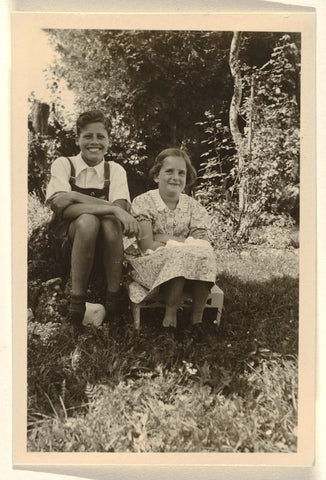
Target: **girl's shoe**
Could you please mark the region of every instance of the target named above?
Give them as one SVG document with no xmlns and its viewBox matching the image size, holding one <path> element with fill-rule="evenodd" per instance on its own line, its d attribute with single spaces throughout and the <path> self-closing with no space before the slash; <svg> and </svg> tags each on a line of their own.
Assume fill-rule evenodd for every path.
<svg viewBox="0 0 326 480">
<path fill-rule="evenodd" d="M 204 331 L 203 327 L 201 323 L 196 324 L 192 325 L 191 335 L 194 339 L 196 341 L 200 342 L 204 342 L 206 339 L 206 335 Z"/>
<path fill-rule="evenodd" d="M 168 326 L 170 327 L 162 327 L 162 336 L 170 340 L 174 341 L 175 339 L 176 332 L 176 328 L 174 327 Z"/>
</svg>

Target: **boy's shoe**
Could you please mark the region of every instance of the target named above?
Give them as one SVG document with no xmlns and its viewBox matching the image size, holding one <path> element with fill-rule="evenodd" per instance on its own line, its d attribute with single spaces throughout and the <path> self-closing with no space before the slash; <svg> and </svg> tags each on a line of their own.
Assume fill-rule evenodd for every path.
<svg viewBox="0 0 326 480">
<path fill-rule="evenodd" d="M 125 304 L 126 300 L 125 296 L 122 290 L 120 290 L 116 292 L 107 292 L 106 297 L 105 305 L 106 315 L 105 321 L 108 322 L 108 320 L 113 320 L 117 318 L 120 314 L 124 304 Z"/>
<path fill-rule="evenodd" d="M 82 324 L 86 309 L 86 299 L 84 295 L 71 295 L 70 299 L 70 303 L 68 316 L 67 320 L 73 327 L 74 333 L 75 331 L 75 336 L 81 333 L 84 328 Z"/>
<path fill-rule="evenodd" d="M 62 331 L 63 335 L 69 336 L 71 339 L 72 337 L 75 342 L 78 338 L 79 336 L 80 335 L 85 332 L 85 328 L 82 323 L 84 314 L 79 313 L 75 312 L 69 312 L 68 315 L 67 320 L 62 326 Z"/>
</svg>

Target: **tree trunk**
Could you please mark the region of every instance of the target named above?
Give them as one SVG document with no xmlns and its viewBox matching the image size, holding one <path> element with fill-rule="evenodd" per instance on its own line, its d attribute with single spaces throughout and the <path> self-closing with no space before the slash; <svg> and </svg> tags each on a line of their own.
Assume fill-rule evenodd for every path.
<svg viewBox="0 0 326 480">
<path fill-rule="evenodd" d="M 229 118 L 230 128 L 234 143 L 235 143 L 238 155 L 239 194 L 239 208 L 240 212 L 244 211 L 246 205 L 245 192 L 245 180 L 243 172 L 244 162 L 244 139 L 239 129 L 238 122 L 238 118 L 242 96 L 241 72 L 238 61 L 239 53 L 241 42 L 242 32 L 234 32 L 230 48 L 229 61 L 230 70 L 234 81 L 234 92 L 231 101 L 229 113 Z"/>
<path fill-rule="evenodd" d="M 253 75 L 251 81 L 250 99 L 250 103 L 248 132 L 248 144 L 247 148 L 248 152 L 248 160 L 250 163 L 251 157 L 251 145 L 252 141 L 253 123 L 253 113 L 254 93 L 254 85 L 255 79 Z"/>
<path fill-rule="evenodd" d="M 32 125 L 35 133 L 38 133 L 42 135 L 47 135 L 48 131 L 48 120 L 50 111 L 50 107 L 47 103 L 43 103 L 37 100 L 35 100 L 33 104 L 32 111 Z"/>
</svg>

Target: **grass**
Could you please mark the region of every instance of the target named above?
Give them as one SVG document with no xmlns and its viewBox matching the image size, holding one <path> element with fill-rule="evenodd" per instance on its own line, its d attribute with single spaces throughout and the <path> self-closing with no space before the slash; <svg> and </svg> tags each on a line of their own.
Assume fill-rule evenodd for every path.
<svg viewBox="0 0 326 480">
<path fill-rule="evenodd" d="M 298 305 L 298 251 L 294 249 L 279 249 L 248 245 L 246 250 L 232 251 L 225 249 L 216 251 L 218 266 L 218 284 L 225 293 L 222 323 L 218 331 L 213 323 L 212 312 L 207 312 L 204 324 L 209 340 L 201 345 L 195 342 L 190 335 L 187 310 L 180 311 L 178 322 L 183 336 L 177 343 L 161 337 L 159 326 L 164 312 L 147 310 L 143 313 L 140 336 L 135 335 L 130 314 L 126 309 L 118 321 L 97 329 L 90 329 L 75 344 L 70 336 L 60 333 L 60 324 L 55 314 L 39 323 L 32 319 L 28 322 L 28 422 L 27 443 L 28 451 L 145 452 L 296 452 L 297 396 Z M 38 226 L 49 220 L 51 212 L 32 194 L 29 198 L 29 234 Z M 64 298 L 65 294 L 56 290 L 55 295 Z M 54 311 L 50 303 L 45 311 Z"/>
<path fill-rule="evenodd" d="M 70 338 L 57 335 L 57 324 L 30 325 L 28 348 L 28 451 L 168 452 L 296 452 L 297 394 L 298 303 L 298 253 L 294 250 L 278 250 L 259 248 L 238 252 L 217 251 L 219 269 L 218 284 L 226 294 L 221 326 L 217 331 L 207 311 L 205 326 L 210 341 L 202 344 L 195 343 L 189 334 L 187 310 L 180 312 L 179 323 L 184 335 L 181 341 L 174 343 L 160 336 L 159 328 L 162 312 L 148 310 L 143 314 L 140 337 L 135 336 L 129 311 L 124 311 L 119 322 L 90 331 L 80 338 L 77 347 Z"/>
<path fill-rule="evenodd" d="M 160 366 L 151 372 L 139 373 L 137 377 L 119 381 L 114 387 L 107 384 L 99 383 L 95 386 L 86 383 L 85 392 L 88 402 L 87 409 L 84 414 L 70 416 L 66 409 L 55 413 L 54 418 L 43 419 L 41 426 L 35 427 L 29 433 L 29 450 L 54 451 L 135 452 L 254 452 L 296 451 L 295 425 L 296 421 L 296 378 L 293 374 L 295 367 L 293 360 L 279 360 L 263 361 L 258 368 L 250 369 L 239 376 L 238 382 L 242 384 L 242 394 L 223 394 L 220 388 L 216 391 L 202 381 L 197 369 L 185 361 L 177 371 L 165 370 Z"/>
</svg>

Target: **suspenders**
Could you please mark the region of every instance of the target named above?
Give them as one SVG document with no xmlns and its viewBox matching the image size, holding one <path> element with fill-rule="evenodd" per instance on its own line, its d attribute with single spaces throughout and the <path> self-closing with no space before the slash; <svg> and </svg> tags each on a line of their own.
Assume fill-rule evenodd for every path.
<svg viewBox="0 0 326 480">
<path fill-rule="evenodd" d="M 76 173 L 75 168 L 70 158 L 66 157 L 70 163 L 71 171 L 69 182 L 73 191 L 75 191 L 99 198 L 103 196 L 108 200 L 109 198 L 110 176 L 110 165 L 108 161 L 104 161 L 104 185 L 103 189 L 89 188 L 81 188 L 76 185 Z"/>
</svg>

